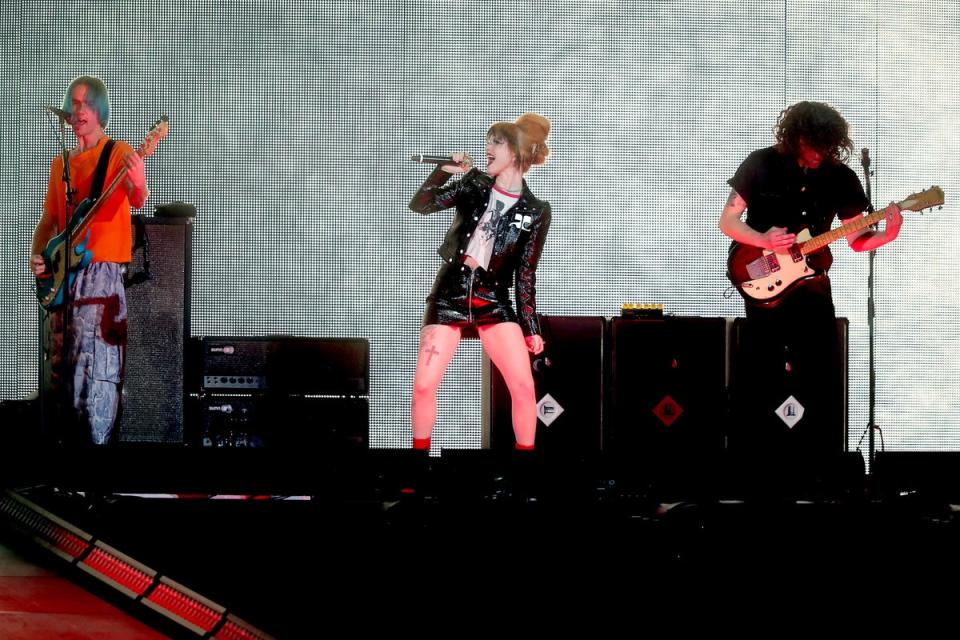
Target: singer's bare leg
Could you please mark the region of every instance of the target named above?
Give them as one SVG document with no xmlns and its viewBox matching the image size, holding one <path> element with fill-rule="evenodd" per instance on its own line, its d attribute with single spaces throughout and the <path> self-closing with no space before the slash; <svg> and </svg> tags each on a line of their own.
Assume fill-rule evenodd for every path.
<svg viewBox="0 0 960 640">
<path fill-rule="evenodd" d="M 436 394 L 445 372 L 459 344 L 461 333 L 460 328 L 443 325 L 426 325 L 421 331 L 420 348 L 416 368 L 411 411 L 412 415 L 413 437 L 417 439 L 430 438 L 436 419 Z"/>
<path fill-rule="evenodd" d="M 536 429 L 536 393 L 526 344 L 520 327 L 517 323 L 508 322 L 483 326 L 478 328 L 481 341 L 487 354 L 503 376 L 511 395 L 513 425 L 517 444 L 524 447 L 532 447 L 535 441 Z"/>
</svg>

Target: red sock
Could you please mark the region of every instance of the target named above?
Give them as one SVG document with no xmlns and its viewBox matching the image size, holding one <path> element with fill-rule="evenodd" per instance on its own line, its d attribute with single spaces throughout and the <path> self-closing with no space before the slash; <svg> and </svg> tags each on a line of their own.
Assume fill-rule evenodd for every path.
<svg viewBox="0 0 960 640">
<path fill-rule="evenodd" d="M 523 445 L 519 443 L 515 443 L 515 450 L 527 450 L 531 451 L 535 449 L 533 444 L 529 445 Z"/>
<path fill-rule="evenodd" d="M 413 437 L 413 449 L 418 450 L 429 450 L 430 448 L 431 441 L 430 437 L 424 438 L 419 438 Z"/>
</svg>

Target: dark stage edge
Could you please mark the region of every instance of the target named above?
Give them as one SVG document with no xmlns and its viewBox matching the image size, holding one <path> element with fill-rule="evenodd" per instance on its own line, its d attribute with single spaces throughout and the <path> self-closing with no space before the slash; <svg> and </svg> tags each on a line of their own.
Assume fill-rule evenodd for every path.
<svg viewBox="0 0 960 640">
<path fill-rule="evenodd" d="M 674 582 L 704 575 L 789 577 L 793 586 L 851 569 L 857 557 L 883 557 L 885 569 L 937 567 L 956 562 L 960 523 L 953 505 L 960 503 L 960 456 L 953 454 L 888 454 L 878 457 L 875 476 L 865 477 L 859 453 L 817 458 L 719 456 L 647 460 L 606 455 L 546 456 L 524 452 L 447 451 L 438 459 L 404 449 L 329 454 L 266 450 L 119 447 L 81 451 L 23 450 L 4 467 L 5 484 L 46 509 L 277 637 L 313 637 L 333 623 L 379 626 L 388 611 L 400 626 L 415 626 L 409 607 L 468 612 L 478 605 L 504 607 L 511 598 L 580 598 L 584 604 L 631 597 L 612 585 Z M 184 494 L 182 499 L 136 498 L 129 493 Z M 214 496 L 249 496 L 245 499 L 208 499 Z"/>
</svg>

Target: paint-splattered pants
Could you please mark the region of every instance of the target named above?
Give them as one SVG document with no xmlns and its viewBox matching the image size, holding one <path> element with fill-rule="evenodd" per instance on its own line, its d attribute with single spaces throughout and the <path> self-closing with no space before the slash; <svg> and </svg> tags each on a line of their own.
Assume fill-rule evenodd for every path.
<svg viewBox="0 0 960 640">
<path fill-rule="evenodd" d="M 124 265 L 110 262 L 95 262 L 78 272 L 71 288 L 71 311 L 69 339 L 69 371 L 72 375 L 70 394 L 75 417 L 80 429 L 88 434 L 91 442 L 98 445 L 107 444 L 113 431 L 118 412 L 127 338 L 127 315 L 123 281 Z M 50 373 L 51 395 L 57 398 L 65 397 L 61 386 L 63 346 L 63 312 L 59 310 L 47 314 L 44 320 L 44 356 Z M 75 438 L 77 434 L 66 434 Z"/>
</svg>

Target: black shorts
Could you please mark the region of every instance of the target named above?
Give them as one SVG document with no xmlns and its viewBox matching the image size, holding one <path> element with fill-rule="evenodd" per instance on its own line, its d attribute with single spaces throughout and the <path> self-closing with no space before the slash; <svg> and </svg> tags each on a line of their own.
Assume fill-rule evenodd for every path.
<svg viewBox="0 0 960 640">
<path fill-rule="evenodd" d="M 438 272 L 424 312 L 423 326 L 434 324 L 462 327 L 464 337 L 476 336 L 476 327 L 505 322 L 517 322 L 517 316 L 512 307 L 507 285 L 493 281 L 489 273 L 480 266 L 475 270 L 464 264 L 455 262 L 446 264 Z"/>
</svg>

